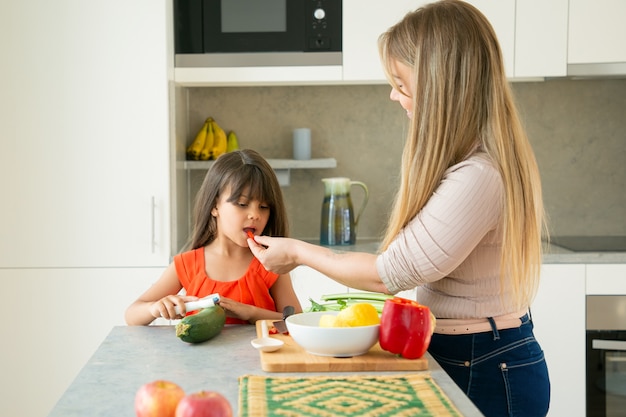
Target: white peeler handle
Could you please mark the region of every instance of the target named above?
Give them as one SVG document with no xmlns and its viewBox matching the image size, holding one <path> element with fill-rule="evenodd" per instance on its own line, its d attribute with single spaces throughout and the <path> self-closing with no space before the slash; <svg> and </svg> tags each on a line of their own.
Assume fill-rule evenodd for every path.
<svg viewBox="0 0 626 417">
<path fill-rule="evenodd" d="M 185 308 L 187 312 L 194 311 L 202 308 L 206 308 L 216 305 L 220 300 L 220 295 L 217 293 L 215 293 L 203 298 L 196 301 L 186 302 L 185 304 Z M 175 310 L 177 314 L 182 314 L 181 308 L 176 305 Z"/>
</svg>

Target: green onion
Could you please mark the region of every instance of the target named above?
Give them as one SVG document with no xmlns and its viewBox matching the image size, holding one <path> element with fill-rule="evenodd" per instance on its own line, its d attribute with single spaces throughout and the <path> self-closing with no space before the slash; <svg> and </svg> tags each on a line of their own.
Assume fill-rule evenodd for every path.
<svg viewBox="0 0 626 417">
<path fill-rule="evenodd" d="M 346 293 L 342 293 L 325 295 L 321 296 L 322 300 L 327 301 L 341 299 L 347 300 L 350 299 L 354 300 L 375 301 L 380 301 L 384 302 L 386 300 L 394 297 L 393 295 L 381 293 L 369 292 L 350 292 Z"/>
<path fill-rule="evenodd" d="M 375 307 L 378 313 L 381 314 L 386 299 L 393 298 L 393 295 L 379 293 L 353 292 L 351 293 L 343 293 L 324 295 L 321 297 L 322 301 L 328 301 L 319 303 L 309 298 L 311 306 L 308 310 L 309 312 L 320 311 L 340 311 L 352 305 L 362 303 L 368 303 Z"/>
</svg>

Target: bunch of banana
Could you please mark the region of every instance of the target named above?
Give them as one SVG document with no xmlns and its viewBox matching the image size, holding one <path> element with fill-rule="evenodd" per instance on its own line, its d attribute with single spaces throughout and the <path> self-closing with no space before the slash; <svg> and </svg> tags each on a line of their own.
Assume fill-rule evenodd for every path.
<svg viewBox="0 0 626 417">
<path fill-rule="evenodd" d="M 186 151 L 189 160 L 205 160 L 216 159 L 224 153 L 239 149 L 238 139 L 234 131 L 230 131 L 227 136 L 225 132 L 212 117 L 208 117 L 192 142 L 188 147 Z"/>
<path fill-rule="evenodd" d="M 230 152 L 239 149 L 238 139 L 234 131 L 230 131 L 228 134 L 227 139 L 227 148 L 226 152 Z"/>
<path fill-rule="evenodd" d="M 216 159 L 227 151 L 227 138 L 226 134 L 222 128 L 210 117 L 210 124 L 214 134 L 214 141 L 211 155 L 212 159 Z"/>
<path fill-rule="evenodd" d="M 208 125 L 206 139 L 203 147 L 201 151 L 198 159 L 203 160 L 209 160 L 212 155 L 213 146 L 215 142 L 215 135 L 211 121 L 214 119 L 209 118 L 209 123 Z"/>
<path fill-rule="evenodd" d="M 197 160 L 201 158 L 200 157 L 201 152 L 205 145 L 208 134 L 208 131 L 210 127 L 210 122 L 211 118 L 207 118 L 201 129 L 200 129 L 195 138 L 186 150 L 187 155 L 189 159 Z"/>
</svg>

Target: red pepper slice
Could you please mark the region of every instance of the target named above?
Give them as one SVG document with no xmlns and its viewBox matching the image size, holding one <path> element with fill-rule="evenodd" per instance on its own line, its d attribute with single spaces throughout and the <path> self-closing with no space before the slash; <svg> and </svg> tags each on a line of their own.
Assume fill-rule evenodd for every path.
<svg viewBox="0 0 626 417">
<path fill-rule="evenodd" d="M 422 357 L 429 346 L 432 334 L 430 312 L 429 308 L 414 301 L 398 297 L 394 297 L 385 301 L 382 312 L 379 334 L 379 343 L 382 349 L 401 356 L 408 359 L 417 359 Z"/>
<path fill-rule="evenodd" d="M 249 230 L 246 231 L 246 232 L 249 238 L 253 239 L 254 241 L 255 236 L 253 232 Z"/>
</svg>

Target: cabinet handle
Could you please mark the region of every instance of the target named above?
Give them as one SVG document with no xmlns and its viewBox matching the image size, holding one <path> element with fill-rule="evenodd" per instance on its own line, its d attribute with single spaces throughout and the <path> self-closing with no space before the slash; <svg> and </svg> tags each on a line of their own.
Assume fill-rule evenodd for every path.
<svg viewBox="0 0 626 417">
<path fill-rule="evenodd" d="M 151 253 L 154 254 L 155 252 L 156 245 L 155 236 L 155 213 L 156 207 L 155 196 L 152 196 L 151 199 Z"/>
<path fill-rule="evenodd" d="M 592 342 L 592 349 L 605 350 L 622 351 L 626 351 L 626 341 L 613 340 L 609 340 L 593 339 Z"/>
</svg>

